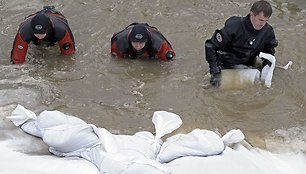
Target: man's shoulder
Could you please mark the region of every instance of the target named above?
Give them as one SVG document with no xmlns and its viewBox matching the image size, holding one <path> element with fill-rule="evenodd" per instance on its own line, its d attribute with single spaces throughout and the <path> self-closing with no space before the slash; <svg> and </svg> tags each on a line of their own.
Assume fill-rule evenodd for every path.
<svg viewBox="0 0 306 174">
<path fill-rule="evenodd" d="M 268 29 L 269 30 L 274 30 L 273 26 L 268 23 L 266 24 Z"/>
<path fill-rule="evenodd" d="M 130 32 L 132 28 L 128 27 L 130 28 L 126 28 L 122 30 L 121 30 L 118 32 L 114 33 L 112 37 L 112 41 L 121 42 L 127 42 L 127 39 Z"/>
<path fill-rule="evenodd" d="M 18 32 L 22 35 L 21 36 L 25 42 L 26 41 L 28 43 L 32 41 L 33 37 L 33 35 L 31 25 L 30 20 L 28 20 L 23 23 L 21 25 Z"/>
<path fill-rule="evenodd" d="M 55 16 L 49 15 L 49 19 L 50 19 L 52 23 L 54 28 L 65 28 L 65 29 L 69 27 L 65 20 L 57 16 Z"/>
<path fill-rule="evenodd" d="M 236 33 L 240 31 L 241 29 L 242 28 L 243 28 L 242 24 L 241 20 L 242 22 L 243 17 L 235 16 L 231 16 L 233 17 L 228 18 L 225 23 L 223 30 L 229 34 Z"/>
<path fill-rule="evenodd" d="M 111 39 L 112 44 L 115 43 L 116 43 L 119 49 L 124 52 L 127 50 L 128 50 L 129 46 L 128 39 L 128 34 L 130 33 L 131 29 L 132 28 L 126 28 L 114 34 Z"/>
<path fill-rule="evenodd" d="M 63 20 L 60 18 L 59 17 L 50 15 L 49 17 L 53 25 L 52 24 L 53 29 L 55 32 L 55 37 L 59 40 L 64 37 L 64 36 L 67 30 L 69 33 L 70 29 L 68 25 L 65 20 Z"/>
<path fill-rule="evenodd" d="M 225 21 L 225 25 L 236 25 L 236 24 L 241 22 L 241 20 L 243 17 L 236 16 L 232 16 Z"/>
</svg>

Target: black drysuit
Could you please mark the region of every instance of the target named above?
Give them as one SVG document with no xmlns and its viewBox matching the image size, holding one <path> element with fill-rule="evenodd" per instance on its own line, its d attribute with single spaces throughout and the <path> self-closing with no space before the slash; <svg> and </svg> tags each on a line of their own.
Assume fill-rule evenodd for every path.
<svg viewBox="0 0 306 174">
<path fill-rule="evenodd" d="M 210 66 L 210 73 L 213 74 L 221 72 L 220 66 L 226 68 L 230 68 L 236 65 L 240 64 L 248 66 L 252 66 L 256 61 L 256 56 L 261 52 L 268 53 L 274 55 L 275 53 L 275 48 L 277 45 L 277 41 L 274 32 L 273 28 L 267 23 L 261 30 L 255 30 L 250 20 L 250 14 L 244 17 L 238 17 L 234 16 L 230 18 L 225 22 L 225 26 L 220 30 L 216 30 L 211 39 L 206 40 L 205 45 L 205 49 L 206 59 Z"/>
</svg>

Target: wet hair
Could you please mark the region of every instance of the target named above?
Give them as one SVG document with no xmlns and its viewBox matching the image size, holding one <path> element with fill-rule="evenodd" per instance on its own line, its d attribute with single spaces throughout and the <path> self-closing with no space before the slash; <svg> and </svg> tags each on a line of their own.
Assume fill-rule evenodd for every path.
<svg viewBox="0 0 306 174">
<path fill-rule="evenodd" d="M 250 11 L 254 13 L 256 15 L 261 14 L 259 13 L 263 12 L 264 17 L 270 17 L 272 14 L 272 8 L 269 2 L 268 2 L 264 0 L 259 0 L 261 1 L 256 1 L 252 6 Z"/>
</svg>

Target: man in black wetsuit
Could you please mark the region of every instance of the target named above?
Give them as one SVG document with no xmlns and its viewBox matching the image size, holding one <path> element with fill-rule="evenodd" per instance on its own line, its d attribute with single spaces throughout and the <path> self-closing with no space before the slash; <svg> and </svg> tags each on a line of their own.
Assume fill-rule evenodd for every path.
<svg viewBox="0 0 306 174">
<path fill-rule="evenodd" d="M 255 64 L 257 55 L 262 52 L 274 55 L 275 53 L 275 47 L 277 47 L 277 41 L 272 26 L 267 23 L 272 13 L 272 7 L 266 0 L 261 0 L 255 2 L 252 6 L 249 14 L 244 17 L 233 16 L 226 20 L 225 25 L 221 30 L 216 30 L 211 39 L 206 40 L 205 47 L 206 60 L 209 64 L 211 77 L 210 82 L 212 86 L 219 87 L 221 83 L 221 69 L 231 68 L 235 68 L 236 65 L 242 65 L 251 66 Z M 263 62 L 263 66 L 272 64 L 266 58 Z"/>
</svg>

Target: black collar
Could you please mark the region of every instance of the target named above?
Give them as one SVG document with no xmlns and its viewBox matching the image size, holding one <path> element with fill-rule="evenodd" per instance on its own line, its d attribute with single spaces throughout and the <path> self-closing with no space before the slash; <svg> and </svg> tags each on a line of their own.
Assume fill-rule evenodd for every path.
<svg viewBox="0 0 306 174">
<path fill-rule="evenodd" d="M 260 30 L 256 30 L 253 26 L 250 19 L 250 14 L 249 14 L 243 18 L 245 19 L 243 20 L 245 25 L 246 25 L 247 30 L 251 33 L 256 35 L 257 34 L 262 30 L 263 30 L 263 28 L 267 27 L 265 26 Z"/>
</svg>

